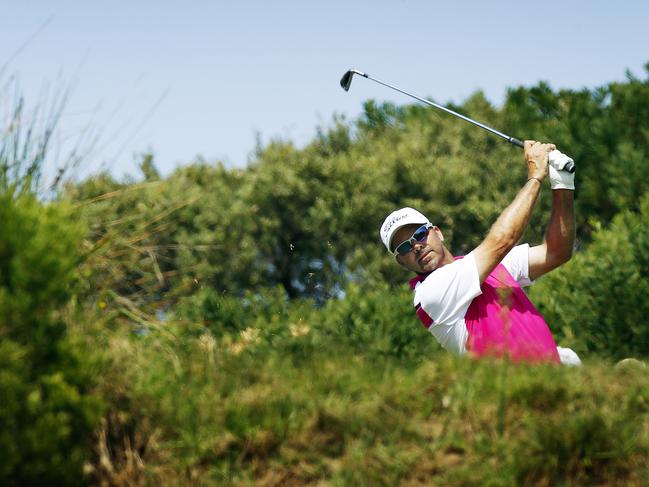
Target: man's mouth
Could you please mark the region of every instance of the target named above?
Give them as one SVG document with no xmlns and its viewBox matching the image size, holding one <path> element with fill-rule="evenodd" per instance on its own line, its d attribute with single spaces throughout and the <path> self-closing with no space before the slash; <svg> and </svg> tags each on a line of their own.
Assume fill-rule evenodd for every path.
<svg viewBox="0 0 649 487">
<path fill-rule="evenodd" d="M 424 252 L 424 253 L 418 260 L 419 265 L 421 266 L 425 265 L 424 261 L 430 253 L 431 251 L 432 250 L 428 250 Z"/>
</svg>

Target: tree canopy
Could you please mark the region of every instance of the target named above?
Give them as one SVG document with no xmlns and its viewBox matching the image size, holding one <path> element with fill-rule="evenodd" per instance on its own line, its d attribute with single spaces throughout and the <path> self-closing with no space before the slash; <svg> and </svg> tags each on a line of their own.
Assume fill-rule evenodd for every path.
<svg viewBox="0 0 649 487">
<path fill-rule="evenodd" d="M 197 283 L 236 295 L 280 284 L 289 298 L 314 297 L 321 302 L 340 293 L 347 283 L 362 280 L 385 280 L 396 285 L 405 277 L 390 261 L 379 244 L 378 229 L 384 217 L 395 208 L 407 205 L 417 207 L 442 229 L 453 251 L 460 254 L 471 250 L 483 238 L 494 220 L 519 189 L 525 170 L 521 152 L 478 128 L 433 109 L 418 104 L 401 106 L 369 100 L 357 121 L 338 117 L 302 149 L 287 141 L 276 140 L 258 149 L 255 158 L 246 168 L 226 168 L 222 164 L 197 161 L 161 179 L 149 154 L 143 158 L 142 181 L 117 181 L 107 173 L 67 186 L 64 197 L 84 206 L 95 240 L 107 238 L 124 245 L 105 270 L 125 291 L 159 299 L 163 295 L 171 298 L 191 293 Z M 649 81 L 628 74 L 627 80 L 592 89 L 554 91 L 547 83 L 509 89 L 502 107 L 494 107 L 479 91 L 454 109 L 521 138 L 551 141 L 578 162 L 576 204 L 579 245 L 590 243 L 594 227 L 607 224 L 620 211 L 636 212 L 649 183 L 645 173 L 649 149 Z M 548 214 L 550 191 L 545 191 L 524 239 L 533 242 L 541 239 Z M 128 240 L 136 232 L 138 241 Z"/>
</svg>

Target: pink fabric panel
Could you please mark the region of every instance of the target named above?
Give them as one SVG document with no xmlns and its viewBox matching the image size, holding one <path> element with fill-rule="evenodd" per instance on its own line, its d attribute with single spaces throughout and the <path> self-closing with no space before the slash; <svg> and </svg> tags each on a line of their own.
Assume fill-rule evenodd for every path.
<svg viewBox="0 0 649 487">
<path fill-rule="evenodd" d="M 433 320 L 424 310 L 420 305 L 416 309 L 416 313 L 423 325 L 427 328 L 429 328 L 433 322 Z"/>
<path fill-rule="evenodd" d="M 474 356 L 508 356 L 512 361 L 541 362 L 560 362 L 555 342 L 544 319 L 527 297 L 525 293 L 503 265 L 499 264 L 481 286 L 482 294 L 474 299 L 466 313 L 465 320 L 469 336 L 466 349 Z"/>
</svg>

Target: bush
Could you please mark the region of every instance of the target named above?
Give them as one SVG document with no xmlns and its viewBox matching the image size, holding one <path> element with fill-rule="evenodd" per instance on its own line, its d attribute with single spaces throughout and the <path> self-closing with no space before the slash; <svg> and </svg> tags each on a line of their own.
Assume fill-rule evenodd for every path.
<svg viewBox="0 0 649 487">
<path fill-rule="evenodd" d="M 281 287 L 271 288 L 258 293 L 246 292 L 242 298 L 216 292 L 210 288 L 203 288 L 193 296 L 183 299 L 174 309 L 172 317 L 186 322 L 185 331 L 194 334 L 208 331 L 212 336 L 220 339 L 225 336 L 235 348 L 245 348 L 255 353 L 282 352 L 296 358 L 303 357 L 317 350 L 339 351 L 345 350 L 377 360 L 391 357 L 417 364 L 425 357 L 432 357 L 440 348 L 438 344 L 421 325 L 413 310 L 411 292 L 405 285 L 398 289 L 390 288 L 386 283 L 363 287 L 351 283 L 340 298 L 331 298 L 323 307 L 317 307 L 313 300 L 303 299 L 289 300 Z"/>
<path fill-rule="evenodd" d="M 412 304 L 412 292 L 405 284 L 398 288 L 391 288 L 385 284 L 377 284 L 364 287 L 352 284 L 347 287 L 344 299 L 329 301 L 318 317 L 322 322 L 323 326 L 337 343 L 346 344 L 358 353 L 362 353 L 379 360 L 389 357 L 394 357 L 398 359 L 418 362 L 423 358 L 430 358 L 440 347 L 437 342 L 424 328 L 415 314 Z"/>
<path fill-rule="evenodd" d="M 24 194 L 14 197 L 4 193 L 0 198 L 0 333 L 2 340 L 0 347 L 0 411 L 0 483 L 14 485 L 73 485 L 85 483 L 82 471 L 92 432 L 100 419 L 100 404 L 96 398 L 88 394 L 92 379 L 84 372 L 82 358 L 72 349 L 61 313 L 72 294 L 82 229 L 68 209 L 56 204 L 43 205 L 30 195 Z"/>
<path fill-rule="evenodd" d="M 594 235 L 594 241 L 582 252 L 577 253 L 569 263 L 541 280 L 531 290 L 532 299 L 538 306 L 555 332 L 578 351 L 588 351 L 619 359 L 630 356 L 649 356 L 649 299 L 649 229 L 646 224 L 649 219 L 649 193 L 640 201 L 638 214 L 627 210 L 616 216 L 609 227 L 605 229 L 600 226 Z"/>
</svg>

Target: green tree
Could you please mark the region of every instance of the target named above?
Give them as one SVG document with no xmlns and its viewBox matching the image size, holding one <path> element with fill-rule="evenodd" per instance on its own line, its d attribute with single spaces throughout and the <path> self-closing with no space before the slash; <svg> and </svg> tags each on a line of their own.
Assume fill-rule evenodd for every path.
<svg viewBox="0 0 649 487">
<path fill-rule="evenodd" d="M 274 141 L 258 149 L 247 168 L 235 169 L 199 161 L 160 179 L 150 158 L 141 163 L 146 182 L 114 181 L 107 175 L 69 187 L 68 195 L 75 201 L 85 203 L 94 241 L 114 243 L 99 270 L 110 277 L 105 287 L 142 301 L 159 302 L 190 294 L 202 285 L 237 296 L 280 284 L 291 298 L 310 296 L 321 302 L 338 294 L 350 281 L 385 280 L 393 285 L 406 279 L 380 246 L 377 230 L 386 214 L 399 206 L 414 206 L 425 212 L 443 231 L 453 252 L 462 255 L 476 246 L 518 190 L 526 175 L 521 151 L 471 125 L 420 104 L 399 106 L 370 100 L 358 120 L 335 119 L 330 128 L 320 128 L 313 142 L 299 149 L 289 141 Z M 606 224 L 622 209 L 638 210 L 638 202 L 647 189 L 644 175 L 647 157 L 647 105 L 649 81 L 630 76 L 626 82 L 610 84 L 590 90 L 553 90 L 548 83 L 510 89 L 502 107 L 495 107 L 479 92 L 452 108 L 519 137 L 553 141 L 578 161 L 576 202 L 579 244 L 588 244 L 594 223 Z M 551 206 L 550 191 L 544 191 L 524 239 L 532 243 L 541 241 Z"/>
</svg>

